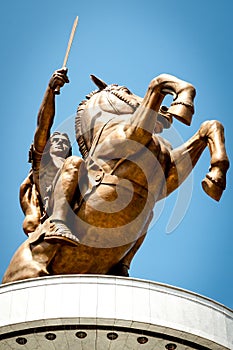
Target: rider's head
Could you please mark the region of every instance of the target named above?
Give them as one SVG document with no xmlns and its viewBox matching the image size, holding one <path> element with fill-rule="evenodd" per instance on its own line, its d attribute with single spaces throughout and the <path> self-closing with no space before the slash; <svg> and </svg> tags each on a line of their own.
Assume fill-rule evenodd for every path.
<svg viewBox="0 0 233 350">
<path fill-rule="evenodd" d="M 51 156 L 55 155 L 63 158 L 67 158 L 72 155 L 72 149 L 70 141 L 68 136 L 66 133 L 62 133 L 55 131 L 50 137 L 50 154 Z"/>
</svg>

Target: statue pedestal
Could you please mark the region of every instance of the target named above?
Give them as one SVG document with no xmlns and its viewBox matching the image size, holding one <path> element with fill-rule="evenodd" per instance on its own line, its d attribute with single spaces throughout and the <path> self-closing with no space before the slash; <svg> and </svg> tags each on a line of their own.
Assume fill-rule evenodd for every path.
<svg viewBox="0 0 233 350">
<path fill-rule="evenodd" d="M 39 278 L 16 282 L 0 286 L 0 350 L 22 349 L 43 350 L 56 349 L 85 350 L 96 349 L 101 350 L 106 349 L 117 350 L 154 349 L 159 350 L 170 349 L 185 350 L 189 349 L 212 350 L 233 349 L 233 311 L 213 301 L 199 295 L 174 287 L 153 282 L 130 278 L 93 275 L 65 275 Z"/>
</svg>

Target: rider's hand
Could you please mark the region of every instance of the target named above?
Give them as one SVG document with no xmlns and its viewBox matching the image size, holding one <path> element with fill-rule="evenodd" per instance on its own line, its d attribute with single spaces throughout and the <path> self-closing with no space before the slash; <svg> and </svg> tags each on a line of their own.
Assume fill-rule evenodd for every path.
<svg viewBox="0 0 233 350">
<path fill-rule="evenodd" d="M 49 82 L 49 87 L 53 90 L 55 91 L 56 89 L 62 87 L 65 83 L 69 83 L 69 80 L 67 76 L 68 69 L 65 67 L 64 67 L 60 69 L 55 71 L 52 76 Z"/>
</svg>

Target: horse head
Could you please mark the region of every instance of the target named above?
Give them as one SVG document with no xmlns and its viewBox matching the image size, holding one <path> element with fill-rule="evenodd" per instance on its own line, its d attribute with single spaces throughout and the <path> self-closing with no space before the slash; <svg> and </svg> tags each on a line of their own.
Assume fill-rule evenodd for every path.
<svg viewBox="0 0 233 350">
<path fill-rule="evenodd" d="M 91 79 L 98 88 L 86 96 L 86 100 L 84 100 L 79 104 L 77 112 L 75 124 L 76 134 L 76 138 L 79 145 L 80 151 L 84 159 L 87 157 L 93 141 L 94 137 L 100 128 L 110 120 L 117 116 L 133 114 L 140 105 L 143 99 L 140 97 L 132 93 L 127 87 L 114 84 L 109 85 L 99 78 L 91 74 Z M 158 115 L 158 121 L 162 124 L 164 128 L 169 128 L 172 122 L 172 117 L 167 111 L 166 107 L 162 106 Z"/>
</svg>

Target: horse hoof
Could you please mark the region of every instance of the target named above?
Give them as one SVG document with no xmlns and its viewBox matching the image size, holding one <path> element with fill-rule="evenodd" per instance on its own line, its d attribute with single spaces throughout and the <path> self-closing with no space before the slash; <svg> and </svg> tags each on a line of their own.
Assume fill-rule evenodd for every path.
<svg viewBox="0 0 233 350">
<path fill-rule="evenodd" d="M 211 180 L 210 178 L 206 177 L 202 182 L 202 187 L 205 192 L 212 198 L 217 201 L 219 201 L 222 195 L 224 189 Z"/>
</svg>

